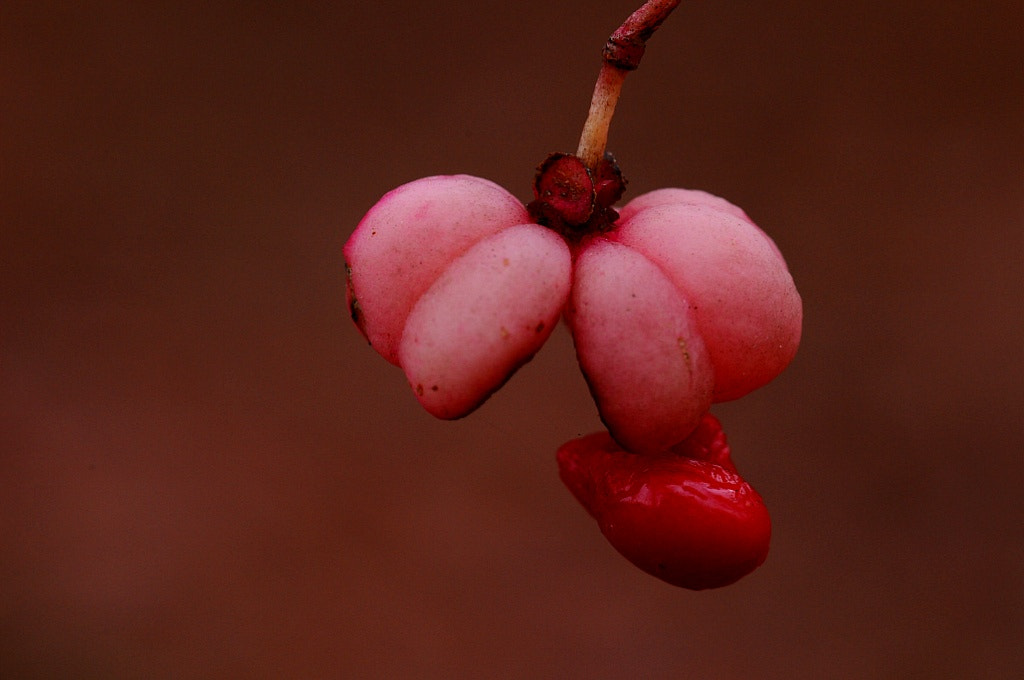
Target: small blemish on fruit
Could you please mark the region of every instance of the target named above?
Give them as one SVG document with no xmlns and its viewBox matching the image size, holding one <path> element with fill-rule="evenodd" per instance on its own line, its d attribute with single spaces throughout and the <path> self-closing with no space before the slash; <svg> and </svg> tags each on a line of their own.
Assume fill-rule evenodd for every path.
<svg viewBox="0 0 1024 680">
<path fill-rule="evenodd" d="M 507 267 L 508 266 L 510 265 L 510 260 L 507 258 L 503 258 L 503 265 Z"/>
<path fill-rule="evenodd" d="M 539 334 L 543 331 L 545 327 L 545 323 L 543 321 L 539 323 L 538 323 L 534 330 L 534 332 Z"/>
<path fill-rule="evenodd" d="M 424 393 L 424 388 L 422 384 L 418 384 L 416 387 L 416 392 L 418 396 L 422 396 Z"/>
<path fill-rule="evenodd" d="M 372 230 L 371 233 L 371 237 L 377 235 L 377 231 L 376 230 Z"/>
<path fill-rule="evenodd" d="M 691 358 L 685 339 L 680 336 L 677 340 L 687 366 L 690 366 L 691 362 Z"/>
<path fill-rule="evenodd" d="M 439 386 L 437 385 L 433 385 L 430 390 L 435 392 L 439 390 Z"/>
<path fill-rule="evenodd" d="M 510 334 L 506 327 L 502 326 L 500 328 L 501 337 L 506 340 L 510 335 Z"/>
<path fill-rule="evenodd" d="M 346 279 L 346 295 L 349 312 L 352 320 L 363 335 L 366 336 L 365 321 L 360 304 L 355 293 L 351 266 L 345 263 Z"/>
</svg>

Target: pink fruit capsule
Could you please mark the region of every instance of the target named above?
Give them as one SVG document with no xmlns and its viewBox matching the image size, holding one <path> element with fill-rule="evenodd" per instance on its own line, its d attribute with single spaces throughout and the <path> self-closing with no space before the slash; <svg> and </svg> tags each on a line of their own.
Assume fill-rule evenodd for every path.
<svg viewBox="0 0 1024 680">
<path fill-rule="evenodd" d="M 388 193 L 369 211 L 345 246 L 350 312 L 362 332 L 384 357 L 403 368 L 416 397 L 432 415 L 452 419 L 469 414 L 539 350 L 565 309 L 577 353 L 604 423 L 619 444 L 634 453 L 661 452 L 688 436 L 712 402 L 737 398 L 774 378 L 792 359 L 800 339 L 801 302 L 785 263 L 772 241 L 735 206 L 704 192 L 675 189 L 641 195 L 622 209 L 623 216 L 599 234 L 560 233 L 532 222 L 524 206 L 503 189 L 486 180 L 468 176 L 440 176 L 417 180 Z"/>
<path fill-rule="evenodd" d="M 354 322 L 378 353 L 403 369 L 417 399 L 427 411 L 441 418 L 460 418 L 475 409 L 539 349 L 562 316 L 573 334 L 577 356 L 607 431 L 568 442 L 557 452 L 561 477 L 616 549 L 639 567 L 675 585 L 696 589 L 723 586 L 740 578 L 765 561 L 771 526 L 762 498 L 735 471 L 719 422 L 707 413 L 712 402 L 735 399 L 771 381 L 792 360 L 801 336 L 802 304 L 779 248 L 739 207 L 701 190 L 663 189 L 646 193 L 617 209 L 627 183 L 614 157 L 605 151 L 608 129 L 626 74 L 637 68 L 650 38 L 680 0 L 647 0 L 609 38 L 576 154 L 553 153 L 536 169 L 533 200 L 526 205 L 489 180 L 464 175 L 427 177 L 391 190 L 368 212 L 344 246 L 348 306 Z"/>
<path fill-rule="evenodd" d="M 484 238 L 510 226 L 530 222 L 529 216 L 521 202 L 497 184 L 481 178 L 465 175 L 426 177 L 403 185 L 385 194 L 365 215 L 342 249 L 348 273 L 348 302 L 353 318 L 372 346 L 389 361 L 398 364 L 397 352 L 406 319 L 417 301 L 455 259 Z"/>
<path fill-rule="evenodd" d="M 688 301 L 692 317 L 708 351 L 715 375 L 713 400 L 718 402 L 736 399 L 771 381 L 788 365 L 795 355 L 801 335 L 802 303 L 786 264 L 771 239 L 750 221 L 706 204 L 669 203 L 642 209 L 623 219 L 614 233 L 615 240 L 642 253 L 661 269 Z"/>
<path fill-rule="evenodd" d="M 456 418 L 472 411 L 537 352 L 556 326 L 569 288 L 569 249 L 562 240 L 551 231 L 534 224 L 513 225 L 483 239 L 454 260 L 418 300 L 406 320 L 397 356 L 420 403 L 433 415 L 443 418 Z"/>
<path fill-rule="evenodd" d="M 658 453 L 679 442 L 694 430 L 711 403 L 713 372 L 705 346 L 689 313 L 689 303 L 665 274 L 648 258 L 630 247 L 603 239 L 594 239 L 580 252 L 575 263 L 573 288 L 567 315 L 580 364 L 605 424 L 622 446 L 635 453 Z"/>
<path fill-rule="evenodd" d="M 567 244 L 552 231 L 531 222 L 524 206 L 508 192 L 488 180 L 463 175 L 429 177 L 406 184 L 388 193 L 368 212 L 344 247 L 348 281 L 348 303 L 353 319 L 374 348 L 388 360 L 402 367 L 418 400 L 430 413 L 441 418 L 458 418 L 470 413 L 537 352 L 559 321 L 569 291 L 571 259 Z"/>
</svg>

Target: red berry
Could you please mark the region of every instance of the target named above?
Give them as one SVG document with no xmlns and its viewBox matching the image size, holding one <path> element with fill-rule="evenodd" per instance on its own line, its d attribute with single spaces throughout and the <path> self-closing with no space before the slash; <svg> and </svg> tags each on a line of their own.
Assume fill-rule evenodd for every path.
<svg viewBox="0 0 1024 680">
<path fill-rule="evenodd" d="M 762 498 L 736 471 L 719 421 L 708 413 L 692 436 L 669 451 L 658 455 L 637 455 L 621 449 L 607 433 L 597 433 L 570 441 L 559 449 L 557 456 L 561 479 L 580 502 L 597 521 L 603 534 L 618 551 L 639 568 L 671 584 L 695 590 L 719 587 L 731 584 L 760 566 L 767 556 L 771 530 L 770 519 Z"/>
</svg>

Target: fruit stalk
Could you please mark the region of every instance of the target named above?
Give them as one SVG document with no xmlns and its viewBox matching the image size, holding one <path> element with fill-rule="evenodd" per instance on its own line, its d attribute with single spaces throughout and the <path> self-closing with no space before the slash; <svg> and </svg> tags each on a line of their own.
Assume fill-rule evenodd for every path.
<svg viewBox="0 0 1024 680">
<path fill-rule="evenodd" d="M 588 115 L 576 154 L 591 172 L 596 172 L 598 164 L 604 155 L 610 123 L 626 76 L 629 71 L 636 70 L 644 53 L 647 41 L 678 4 L 680 0 L 650 0 L 637 10 L 611 35 L 603 51 L 603 63 L 595 87 Z"/>
</svg>

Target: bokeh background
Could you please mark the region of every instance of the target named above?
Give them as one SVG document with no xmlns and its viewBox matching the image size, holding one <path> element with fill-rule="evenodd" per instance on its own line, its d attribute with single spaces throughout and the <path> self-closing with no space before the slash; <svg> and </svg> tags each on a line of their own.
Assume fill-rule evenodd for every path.
<svg viewBox="0 0 1024 680">
<path fill-rule="evenodd" d="M 549 151 L 575 149 L 606 37 L 639 2 L 451 0 L 447 2 L 5 2 L 0 10 L 0 429 L 0 675 L 6 678 L 1011 678 L 1024 662 L 1024 326 L 1024 56 L 1020 2 L 684 3 L 653 39 L 641 70 L 629 78 L 609 140 L 637 194 L 663 186 L 704 188 L 740 204 L 781 245 L 803 296 L 806 320 L 801 351 L 787 373 L 759 392 L 720 408 L 738 463 L 772 509 L 775 535 L 767 564 L 733 587 L 697 593 L 674 589 L 636 570 L 616 554 L 558 480 L 553 453 L 562 442 L 600 427 L 563 328 L 507 386 L 467 420 L 439 423 L 420 410 L 399 372 L 366 346 L 345 313 L 341 247 L 362 215 L 386 190 L 423 175 L 464 172 L 488 177 L 528 200 L 533 168 Z"/>
</svg>

